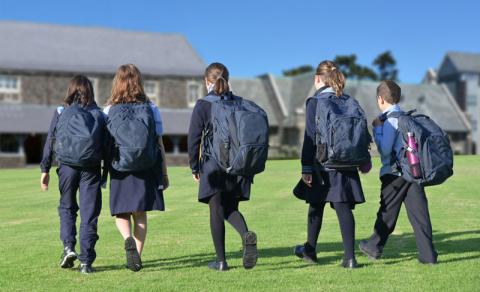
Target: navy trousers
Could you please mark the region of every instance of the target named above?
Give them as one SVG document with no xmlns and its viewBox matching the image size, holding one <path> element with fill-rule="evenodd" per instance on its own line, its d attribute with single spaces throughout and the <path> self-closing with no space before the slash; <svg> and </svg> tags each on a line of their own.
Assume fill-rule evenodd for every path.
<svg viewBox="0 0 480 292">
<path fill-rule="evenodd" d="M 80 217 L 81 221 L 80 228 L 80 251 L 79 260 L 83 263 L 91 264 L 96 259 L 95 245 L 99 237 L 97 233 L 97 224 L 102 205 L 101 190 L 101 172 L 100 167 L 89 169 L 81 169 L 72 167 L 65 165 L 60 165 L 57 171 L 59 178 L 60 201 L 58 209 L 60 220 L 60 238 L 64 245 L 74 249 L 76 242 L 76 219 L 78 210 L 80 210 Z M 80 194 L 78 205 L 76 196 L 78 189 Z"/>
<path fill-rule="evenodd" d="M 407 182 L 403 178 L 392 175 L 385 175 L 380 178 L 382 182 L 380 207 L 378 211 L 373 233 L 367 244 L 369 249 L 377 253 L 381 254 L 390 234 L 394 231 L 402 203 L 404 203 L 407 211 L 408 218 L 413 228 L 414 233 L 419 254 L 418 257 L 421 262 L 430 263 L 436 262 L 437 258 L 437 253 L 434 248 L 433 244 L 432 227 L 429 214 L 428 203 L 423 187 L 416 184 Z"/>
</svg>

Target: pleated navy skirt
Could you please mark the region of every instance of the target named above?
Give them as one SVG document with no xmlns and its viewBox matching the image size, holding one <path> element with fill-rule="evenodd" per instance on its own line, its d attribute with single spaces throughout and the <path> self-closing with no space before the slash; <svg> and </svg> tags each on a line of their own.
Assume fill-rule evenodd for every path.
<svg viewBox="0 0 480 292">
<path fill-rule="evenodd" d="M 120 172 L 110 168 L 110 210 L 112 216 L 125 213 L 140 212 L 156 210 L 160 211 L 164 211 L 165 207 L 163 195 L 163 191 L 158 189 L 160 183 L 158 178 L 153 169 L 137 172 Z"/>
</svg>

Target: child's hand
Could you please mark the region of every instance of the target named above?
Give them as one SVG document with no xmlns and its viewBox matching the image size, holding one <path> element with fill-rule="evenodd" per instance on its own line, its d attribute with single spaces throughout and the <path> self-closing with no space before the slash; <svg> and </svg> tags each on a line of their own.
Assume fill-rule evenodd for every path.
<svg viewBox="0 0 480 292">
<path fill-rule="evenodd" d="M 194 173 L 193 176 L 194 181 L 198 183 L 200 179 L 200 174 L 198 173 Z"/>
<path fill-rule="evenodd" d="M 42 173 L 41 175 L 40 184 L 41 188 L 43 191 L 47 191 L 48 189 L 49 182 L 50 176 L 49 178 L 49 173 Z"/>
<path fill-rule="evenodd" d="M 372 162 L 370 160 L 367 164 L 366 162 L 365 164 L 360 166 L 359 169 L 362 174 L 366 174 L 371 170 L 372 166 Z"/>
<path fill-rule="evenodd" d="M 377 117 L 377 118 L 373 120 L 372 125 L 374 127 L 381 126 L 383 125 L 383 121 L 379 120 L 381 119 Z"/>
<path fill-rule="evenodd" d="M 166 190 L 169 186 L 169 180 L 168 175 L 164 175 L 163 178 L 163 190 Z"/>
<path fill-rule="evenodd" d="M 312 174 L 302 174 L 302 179 L 305 184 L 309 187 L 312 187 Z"/>
</svg>

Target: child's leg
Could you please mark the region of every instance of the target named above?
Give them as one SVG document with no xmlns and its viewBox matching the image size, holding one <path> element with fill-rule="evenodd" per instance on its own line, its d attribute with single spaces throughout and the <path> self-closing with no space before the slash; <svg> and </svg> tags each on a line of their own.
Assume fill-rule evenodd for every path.
<svg viewBox="0 0 480 292">
<path fill-rule="evenodd" d="M 212 237 L 215 249 L 218 262 L 225 262 L 225 237 L 224 210 L 221 201 L 221 193 L 217 193 L 211 197 L 209 201 L 210 215 L 210 224 Z"/>
<path fill-rule="evenodd" d="M 346 260 L 355 258 L 354 250 L 355 234 L 355 222 L 354 217 L 352 211 L 350 207 L 350 203 L 333 203 L 339 222 L 342 238 L 344 249 L 344 257 Z"/>
<path fill-rule="evenodd" d="M 317 204 L 310 204 L 308 212 L 307 229 L 307 243 L 305 247 L 307 253 L 313 253 L 315 252 L 319 234 L 322 225 L 323 215 L 325 204 L 324 202 Z"/>
<path fill-rule="evenodd" d="M 132 214 L 132 215 L 134 223 L 134 237 L 136 244 L 138 253 L 141 255 L 144 245 L 146 237 L 147 231 L 147 216 L 146 212 L 136 212 Z"/>
<path fill-rule="evenodd" d="M 437 263 L 437 254 L 434 248 L 433 243 L 432 227 L 431 224 L 428 207 L 428 202 L 423 188 L 416 184 L 412 184 L 408 190 L 405 200 L 405 205 L 409 220 L 413 228 L 417 246 L 419 253 L 419 260 L 424 263 Z"/>
<path fill-rule="evenodd" d="M 224 217 L 235 229 L 243 239 L 242 235 L 243 236 L 248 230 L 246 222 L 243 216 L 238 209 L 239 205 L 239 201 L 235 198 L 231 198 L 230 196 L 222 196 L 222 204 L 224 211 Z"/>
<path fill-rule="evenodd" d="M 76 198 L 76 194 L 79 186 L 80 175 L 78 171 L 70 167 L 61 164 L 58 169 L 59 183 L 59 189 L 61 195 L 58 210 L 60 221 L 60 237 L 65 247 L 69 247 L 73 250 L 76 244 L 76 221 L 77 213 L 79 209 Z"/>
<path fill-rule="evenodd" d="M 81 252 L 79 258 L 82 263 L 88 264 L 92 264 L 96 257 L 95 246 L 98 239 L 97 228 L 98 218 L 100 214 L 102 203 L 100 184 L 101 177 L 100 170 L 95 170 L 91 171 L 81 171 L 80 190 L 80 215 L 81 219 L 80 232 L 80 244 Z"/>
<path fill-rule="evenodd" d="M 408 189 L 408 183 L 402 178 L 391 175 L 390 179 L 382 181 L 382 188 L 380 198 L 380 206 L 377 214 L 377 218 L 374 227 L 374 232 L 368 241 L 367 248 L 371 251 L 377 254 L 381 254 L 390 234 L 394 231 L 400 210 L 404 198 Z"/>
<path fill-rule="evenodd" d="M 116 215 L 116 224 L 117 228 L 121 234 L 124 240 L 131 236 L 131 224 L 130 220 L 131 214 L 129 213 L 123 213 L 125 214 L 120 214 Z"/>
</svg>

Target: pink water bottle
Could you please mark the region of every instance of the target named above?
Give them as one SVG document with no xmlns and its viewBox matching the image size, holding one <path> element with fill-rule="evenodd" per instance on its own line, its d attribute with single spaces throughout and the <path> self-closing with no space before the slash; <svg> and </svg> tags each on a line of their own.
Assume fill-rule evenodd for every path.
<svg viewBox="0 0 480 292">
<path fill-rule="evenodd" d="M 418 149 L 414 134 L 415 133 L 409 132 L 407 133 L 408 139 L 407 143 L 408 145 L 407 152 L 407 156 L 411 171 L 412 174 L 414 178 L 421 178 L 422 176 L 418 154 Z"/>
</svg>

